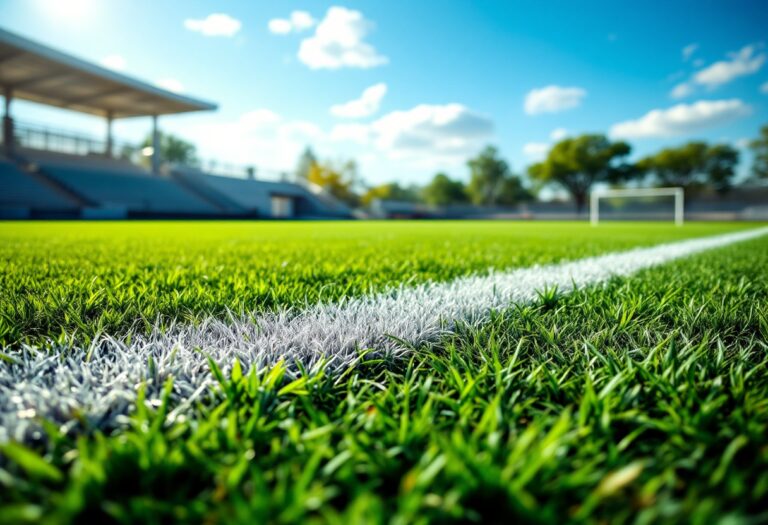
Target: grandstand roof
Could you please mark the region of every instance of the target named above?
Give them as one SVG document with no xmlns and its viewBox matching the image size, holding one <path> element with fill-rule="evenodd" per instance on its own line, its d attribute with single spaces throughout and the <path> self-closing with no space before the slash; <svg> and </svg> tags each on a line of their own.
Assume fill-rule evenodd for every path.
<svg viewBox="0 0 768 525">
<path fill-rule="evenodd" d="M 215 104 L 174 93 L 69 55 L 7 31 L 0 28 L 0 87 L 12 90 L 12 97 L 101 116 L 110 115 L 114 118 L 159 115 L 217 109 Z"/>
</svg>

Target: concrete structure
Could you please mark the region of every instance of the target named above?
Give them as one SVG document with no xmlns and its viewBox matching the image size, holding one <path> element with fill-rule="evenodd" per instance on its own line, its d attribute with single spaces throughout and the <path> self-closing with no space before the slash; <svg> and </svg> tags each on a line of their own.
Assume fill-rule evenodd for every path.
<svg viewBox="0 0 768 525">
<path fill-rule="evenodd" d="M 158 116 L 217 109 L 215 104 L 180 95 L 80 59 L 4 30 L 0 28 L 0 86 L 4 99 L 3 130 L 4 151 L 8 157 L 14 154 L 15 141 L 14 122 L 11 111 L 13 99 L 21 99 L 102 117 L 106 120 L 105 155 L 113 155 L 112 121 L 117 118 L 147 116 L 152 118 L 153 151 L 152 156 L 152 172 L 158 174 L 160 167 L 160 154 Z"/>
<path fill-rule="evenodd" d="M 217 109 L 215 104 L 180 95 L 88 62 L 0 29 L 0 92 L 4 97 L 2 148 L 0 152 L 0 218 L 112 218 L 151 217 L 230 218 L 257 217 L 261 218 L 348 217 L 352 214 L 347 207 L 311 185 L 216 176 L 184 166 L 165 166 L 161 158 L 159 117 L 181 113 Z M 12 103 L 16 98 L 105 118 L 106 134 L 103 141 L 47 129 L 17 125 L 12 114 Z M 124 154 L 125 146 L 118 151 L 111 127 L 115 119 L 141 116 L 152 118 L 151 169 L 133 163 Z"/>
</svg>

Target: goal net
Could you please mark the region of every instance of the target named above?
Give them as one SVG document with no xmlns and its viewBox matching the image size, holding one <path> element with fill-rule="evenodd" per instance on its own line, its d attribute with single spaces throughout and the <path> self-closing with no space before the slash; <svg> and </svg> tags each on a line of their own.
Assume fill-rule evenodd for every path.
<svg viewBox="0 0 768 525">
<path fill-rule="evenodd" d="M 676 225 L 681 226 L 684 220 L 684 192 L 682 187 L 672 187 L 668 188 L 643 188 L 610 190 L 597 190 L 592 192 L 590 198 L 590 220 L 593 225 L 597 225 L 602 220 L 609 218 L 662 219 L 672 217 Z M 608 201 L 611 205 L 610 210 L 603 210 L 602 216 L 600 206 L 602 201 Z M 645 212 L 641 211 L 644 206 Z"/>
</svg>

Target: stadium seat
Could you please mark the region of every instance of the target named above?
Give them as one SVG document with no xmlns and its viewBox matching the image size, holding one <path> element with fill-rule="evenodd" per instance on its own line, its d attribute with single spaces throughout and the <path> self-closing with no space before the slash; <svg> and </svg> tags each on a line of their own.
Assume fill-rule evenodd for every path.
<svg viewBox="0 0 768 525">
<path fill-rule="evenodd" d="M 272 197 L 285 197 L 293 199 L 295 206 L 295 215 L 302 217 L 347 217 L 351 215 L 350 209 L 334 199 L 326 198 L 322 195 L 317 195 L 301 185 L 287 182 L 278 182 L 237 178 L 207 174 L 198 170 L 187 168 L 175 168 L 174 175 L 188 184 L 193 185 L 201 191 L 216 195 L 219 200 L 223 200 L 242 212 L 264 216 L 272 216 Z"/>
<path fill-rule="evenodd" d="M 43 182 L 35 179 L 32 175 L 25 173 L 10 161 L 4 158 L 0 158 L 0 200 L 0 208 L 21 208 L 41 210 L 67 210 L 76 208 L 76 203 Z"/>
<path fill-rule="evenodd" d="M 94 156 L 73 156 L 43 152 L 33 152 L 27 151 L 23 154 L 29 162 L 42 173 L 101 208 L 123 208 L 131 212 L 145 213 L 207 215 L 219 213 L 215 207 L 177 184 L 168 177 L 152 175 L 138 167 L 123 161 Z"/>
</svg>

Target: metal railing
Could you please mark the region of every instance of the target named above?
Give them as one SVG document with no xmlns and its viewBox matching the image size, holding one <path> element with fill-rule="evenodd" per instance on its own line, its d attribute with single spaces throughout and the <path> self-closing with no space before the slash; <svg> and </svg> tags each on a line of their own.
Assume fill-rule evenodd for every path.
<svg viewBox="0 0 768 525">
<path fill-rule="evenodd" d="M 40 150 L 73 155 L 107 155 L 107 142 L 88 135 L 27 122 L 21 123 L 16 122 L 14 126 L 15 147 Z M 266 169 L 255 166 L 223 162 L 216 159 L 202 159 L 195 162 L 191 167 L 215 175 L 232 177 L 285 182 L 298 182 L 292 174 L 284 170 Z M 147 169 L 150 164 L 141 147 L 127 142 L 114 140 L 112 144 L 112 157 L 128 160 Z M 0 134 L 0 145 L 4 139 Z"/>
<path fill-rule="evenodd" d="M 263 181 L 292 183 L 301 186 L 330 205 L 340 210 L 345 210 L 349 207 L 333 195 L 325 188 L 284 170 L 270 169 L 260 169 L 253 165 L 243 165 L 231 163 L 223 163 L 210 159 L 199 161 L 195 168 L 209 174 L 226 177 L 251 179 Z"/>
<path fill-rule="evenodd" d="M 20 147 L 76 155 L 90 155 L 94 154 L 103 155 L 107 154 L 107 141 L 99 140 L 87 135 L 54 129 L 39 125 L 26 123 L 20 124 L 14 124 L 15 145 Z M 136 160 L 139 152 L 139 148 L 129 143 L 113 141 L 112 146 L 112 154 L 117 158 Z"/>
<path fill-rule="evenodd" d="M 55 129 L 40 125 L 27 123 L 14 124 L 15 145 L 19 147 L 75 155 L 107 155 L 107 144 L 105 140 L 99 140 L 87 135 Z M 346 207 L 326 189 L 296 176 L 289 171 L 270 168 L 261 168 L 255 165 L 247 165 L 223 162 L 215 159 L 198 159 L 191 168 L 198 169 L 206 173 L 219 176 L 275 182 L 286 182 L 300 185 L 328 203 L 340 208 Z M 112 156 L 116 158 L 126 160 L 145 168 L 149 168 L 148 158 L 142 154 L 142 148 L 124 141 L 112 141 Z"/>
<path fill-rule="evenodd" d="M 297 182 L 296 177 L 288 171 L 269 168 L 261 168 L 254 165 L 250 165 L 222 162 L 216 159 L 200 159 L 195 167 L 207 173 L 215 175 L 237 178 L 241 178 L 279 182 Z"/>
</svg>

